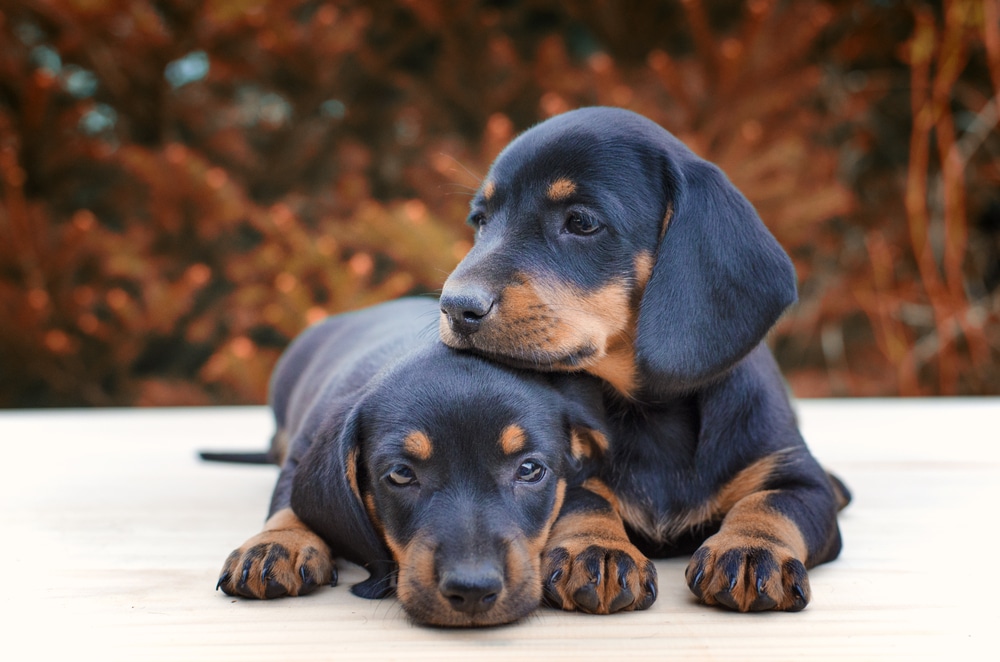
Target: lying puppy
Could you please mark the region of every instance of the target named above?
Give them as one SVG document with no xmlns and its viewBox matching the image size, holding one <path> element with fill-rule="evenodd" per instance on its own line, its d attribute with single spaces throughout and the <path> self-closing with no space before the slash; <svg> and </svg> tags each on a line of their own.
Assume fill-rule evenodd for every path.
<svg viewBox="0 0 1000 662">
<path fill-rule="evenodd" d="M 495 625 L 519 619 L 537 606 L 542 596 L 541 551 L 553 530 L 565 497 L 579 491 L 593 457 L 605 447 L 598 383 L 591 379 L 556 378 L 508 369 L 444 347 L 432 333 L 439 306 L 434 300 L 406 299 L 331 318 L 305 331 L 282 356 L 271 382 L 271 399 L 278 430 L 272 452 L 281 469 L 264 529 L 226 559 L 218 586 L 228 594 L 256 598 L 302 595 L 336 579 L 333 557 L 342 557 L 366 567 L 372 575 L 351 590 L 362 597 L 383 597 L 396 589 L 404 610 L 420 623 L 447 626 Z M 649 607 L 655 597 L 655 571 L 651 566 L 632 583 L 615 588 L 616 598 L 632 609 Z M 623 528 L 617 538 L 628 542 Z"/>
<path fill-rule="evenodd" d="M 836 558 L 842 546 L 835 513 L 850 499 L 844 486 L 821 469 L 802 441 L 779 370 L 762 338 L 796 297 L 796 277 L 791 262 L 750 205 L 715 166 L 699 158 L 664 129 L 639 115 L 616 108 L 587 108 L 554 117 L 520 135 L 499 155 L 471 204 L 470 223 L 475 231 L 475 246 L 447 279 L 441 300 L 440 334 L 445 343 L 515 366 L 551 371 L 586 371 L 604 380 L 612 446 L 602 471 L 604 491 L 592 480 L 591 487 L 615 504 L 634 542 L 647 554 L 659 556 L 694 552 L 685 574 L 690 588 L 701 601 L 742 611 L 803 609 L 811 597 L 806 568 Z M 548 548 L 546 573 L 553 577 L 552 600 L 566 609 L 581 608 L 574 596 L 579 585 L 617 575 L 617 566 L 576 563 L 576 553 L 553 541 Z M 591 539 L 600 548 L 601 528 L 580 519 L 577 540 Z M 644 556 L 631 561 L 642 568 Z"/>
</svg>

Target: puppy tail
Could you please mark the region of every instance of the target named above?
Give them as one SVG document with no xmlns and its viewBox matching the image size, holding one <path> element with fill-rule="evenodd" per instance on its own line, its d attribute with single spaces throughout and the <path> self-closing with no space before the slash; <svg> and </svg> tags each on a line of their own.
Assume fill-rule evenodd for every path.
<svg viewBox="0 0 1000 662">
<path fill-rule="evenodd" d="M 275 462 L 270 452 L 224 452 L 202 451 L 198 453 L 201 459 L 206 461 L 239 464 L 251 464 L 255 465 L 274 464 Z"/>
<path fill-rule="evenodd" d="M 272 464 L 280 466 L 283 464 L 289 448 L 289 441 L 284 429 L 279 427 L 271 438 L 270 450 L 253 452 L 205 451 L 199 452 L 200 458 L 205 461 L 239 464 L 251 464 L 255 465 Z"/>
</svg>

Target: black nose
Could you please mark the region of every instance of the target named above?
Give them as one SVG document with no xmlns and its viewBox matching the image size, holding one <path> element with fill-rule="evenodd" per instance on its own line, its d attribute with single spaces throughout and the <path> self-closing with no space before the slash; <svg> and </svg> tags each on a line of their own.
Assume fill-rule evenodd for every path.
<svg viewBox="0 0 1000 662">
<path fill-rule="evenodd" d="M 444 573 L 439 584 L 439 590 L 454 610 L 468 614 L 476 614 L 486 612 L 494 606 L 503 587 L 502 575 L 494 565 L 476 565 L 453 569 Z"/>
<path fill-rule="evenodd" d="M 456 333 L 467 336 L 477 332 L 480 328 L 483 319 L 489 314 L 493 307 L 494 301 L 492 297 L 484 291 L 477 289 L 466 288 L 455 292 L 445 291 L 440 300 L 441 309 L 447 316 L 450 327 Z"/>
</svg>

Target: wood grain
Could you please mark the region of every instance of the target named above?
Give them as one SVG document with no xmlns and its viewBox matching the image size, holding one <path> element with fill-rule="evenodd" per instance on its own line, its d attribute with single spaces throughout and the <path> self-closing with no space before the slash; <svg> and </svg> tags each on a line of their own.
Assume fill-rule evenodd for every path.
<svg viewBox="0 0 1000 662">
<path fill-rule="evenodd" d="M 505 660 L 661 659 L 680 660 L 992 660 L 998 645 L 997 508 L 1000 503 L 1000 400 L 814 400 L 799 403 L 804 432 L 816 456 L 849 483 L 856 500 L 841 517 L 846 549 L 840 560 L 812 571 L 813 603 L 802 613 L 735 614 L 697 605 L 682 581 L 685 558 L 658 562 L 661 595 L 650 611 L 594 617 L 543 609 L 519 624 L 487 630 L 456 631 L 422 628 L 408 621 L 394 600 L 368 601 L 350 595 L 345 586 L 365 577 L 360 568 L 341 568 L 341 587 L 321 589 L 311 596 L 263 602 L 231 598 L 213 589 L 225 555 L 261 527 L 276 469 L 209 464 L 197 460 L 197 449 L 259 449 L 272 431 L 264 408 L 0 412 L 0 443 L 5 461 L 0 486 L 0 563 L 4 576 L 0 613 L 4 659 L 201 660 Z"/>
</svg>

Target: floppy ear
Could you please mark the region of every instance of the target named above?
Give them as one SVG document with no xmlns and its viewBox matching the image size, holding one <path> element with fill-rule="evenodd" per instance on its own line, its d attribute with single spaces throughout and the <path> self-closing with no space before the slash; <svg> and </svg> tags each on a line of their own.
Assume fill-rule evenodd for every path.
<svg viewBox="0 0 1000 662">
<path fill-rule="evenodd" d="M 670 203 L 652 274 L 641 299 L 635 341 L 637 359 L 644 379 L 654 387 L 675 392 L 693 390 L 727 370 L 758 345 L 781 314 L 796 298 L 796 279 L 791 260 L 764 225 L 752 206 L 715 165 L 700 159 L 679 143 L 671 143 L 667 156 L 669 160 L 666 186 Z"/>
<path fill-rule="evenodd" d="M 570 433 L 571 443 L 567 457 L 570 468 L 575 472 L 589 464 L 588 460 L 599 461 L 608 450 L 608 433 L 601 387 L 597 379 L 585 374 L 567 375 L 552 373 L 552 382 L 563 397 L 565 424 Z"/>
<path fill-rule="evenodd" d="M 317 437 L 301 461 L 293 482 L 291 504 L 294 512 L 329 544 L 334 554 L 360 565 L 369 570 L 370 578 L 350 588 L 354 594 L 367 598 L 381 598 L 393 592 L 395 564 L 389 551 L 375 529 L 364 507 L 359 487 L 364 478 L 362 462 L 363 432 L 361 408 L 359 404 L 354 407 L 341 427 L 321 427 Z"/>
</svg>

